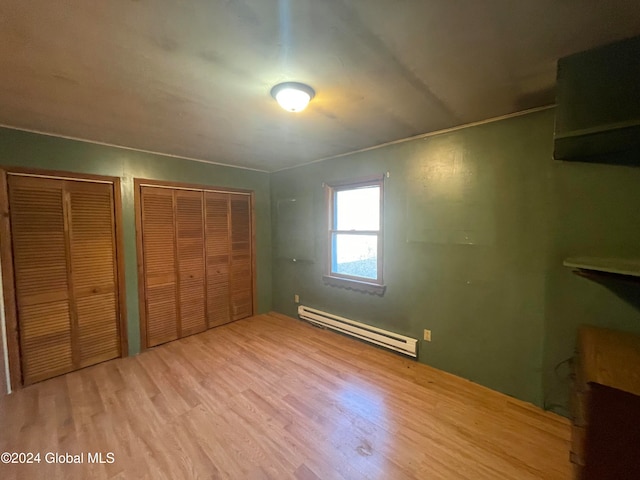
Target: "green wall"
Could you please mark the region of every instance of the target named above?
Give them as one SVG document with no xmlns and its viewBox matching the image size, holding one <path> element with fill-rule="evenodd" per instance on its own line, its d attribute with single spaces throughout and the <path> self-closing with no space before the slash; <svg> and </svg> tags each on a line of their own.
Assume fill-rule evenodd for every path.
<svg viewBox="0 0 640 480">
<path fill-rule="evenodd" d="M 640 246 L 640 168 L 561 162 L 552 160 L 554 110 L 542 111 L 350 155 L 271 174 L 271 190 L 274 246 L 273 309 L 295 317 L 294 294 L 299 294 L 302 303 L 420 339 L 424 328 L 432 329 L 432 343 L 420 341 L 420 361 L 538 405 L 565 413 L 568 374 L 559 363 L 572 354 L 578 323 L 609 325 L 628 330 L 640 330 L 636 291 L 615 292 L 575 275 L 561 265 L 563 257 L 579 255 L 634 255 Z M 324 285 L 322 279 L 326 231 L 322 183 L 386 172 L 391 174 L 385 185 L 385 295 L 381 297 Z M 293 204 L 300 204 L 298 217 L 290 211 Z M 285 215 L 279 210 L 289 204 Z"/>
<path fill-rule="evenodd" d="M 588 256 L 640 258 L 640 167 L 568 162 L 554 162 L 551 180 L 553 207 L 550 226 L 554 239 L 548 261 L 549 268 L 546 284 L 544 391 L 547 407 L 566 413 L 570 368 L 563 361 L 572 356 L 577 327 L 583 323 L 625 331 L 640 333 L 640 284 L 611 279 L 598 282 L 568 273 L 568 269 L 561 266 L 562 259 L 572 256 Z"/>
<path fill-rule="evenodd" d="M 121 177 L 125 271 L 129 350 L 132 355 L 140 352 L 139 317 L 137 286 L 134 198 L 133 178 L 141 178 L 193 183 L 216 186 L 249 189 L 255 191 L 255 205 L 258 312 L 263 313 L 271 310 L 271 233 L 269 177 L 266 173 L 222 166 L 82 142 L 8 129 L 0 128 L 0 165 L 28 167 Z"/>
<path fill-rule="evenodd" d="M 597 283 L 574 275 L 561 264 L 566 256 L 640 256 L 640 168 L 586 163 L 552 161 L 554 110 L 548 110 L 418 139 L 271 174 L 220 166 L 0 128 L 0 164 L 117 176 L 122 180 L 127 307 L 130 354 L 139 353 L 139 325 L 133 196 L 134 177 L 252 189 L 256 194 L 258 312 L 272 309 L 296 317 L 295 293 L 301 296 L 301 303 L 421 339 L 423 328 L 432 329 L 432 343 L 420 341 L 420 361 L 541 406 L 566 414 L 569 371 L 566 361 L 573 353 L 577 326 L 584 323 L 640 332 L 640 288 L 620 282 Z M 391 173 L 385 184 L 385 282 L 388 290 L 382 297 L 324 285 L 322 281 L 325 254 L 325 220 L 323 183 L 387 172 Z"/>
</svg>

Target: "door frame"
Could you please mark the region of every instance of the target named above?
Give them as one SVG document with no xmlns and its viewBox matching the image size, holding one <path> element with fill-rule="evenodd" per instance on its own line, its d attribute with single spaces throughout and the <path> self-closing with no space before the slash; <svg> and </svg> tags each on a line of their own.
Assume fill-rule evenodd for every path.
<svg viewBox="0 0 640 480">
<path fill-rule="evenodd" d="M 2 267 L 2 278 L 5 319 L 11 390 L 17 390 L 23 387 L 22 369 L 19 338 L 19 324 L 17 312 L 16 292 L 8 192 L 8 174 L 20 174 L 37 177 L 73 181 L 79 181 L 111 184 L 113 188 L 114 207 L 116 264 L 121 357 L 128 357 L 128 342 L 124 254 L 122 210 L 121 179 L 117 177 L 62 171 L 32 168 L 12 167 L 0 167 L 0 260 Z"/>
<path fill-rule="evenodd" d="M 143 352 L 148 349 L 147 344 L 146 294 L 144 276 L 144 263 L 142 237 L 142 215 L 141 188 L 145 186 L 172 189 L 198 190 L 205 192 L 210 192 L 248 195 L 250 200 L 251 230 L 251 244 L 252 292 L 252 315 L 256 314 L 257 300 L 256 247 L 255 221 L 255 194 L 254 190 L 218 186 L 138 178 L 134 178 L 134 201 L 136 232 L 136 246 L 138 281 L 138 295 L 140 338 L 140 351 Z"/>
</svg>

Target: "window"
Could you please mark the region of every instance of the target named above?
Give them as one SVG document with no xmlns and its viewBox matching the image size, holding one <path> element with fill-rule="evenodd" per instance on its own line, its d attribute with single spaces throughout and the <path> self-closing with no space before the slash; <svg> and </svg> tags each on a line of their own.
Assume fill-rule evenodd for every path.
<svg viewBox="0 0 640 480">
<path fill-rule="evenodd" d="M 328 224 L 328 261 L 325 281 L 330 284 L 378 294 L 384 293 L 382 260 L 383 246 L 382 224 L 383 206 L 383 176 L 353 181 L 327 186 Z"/>
</svg>

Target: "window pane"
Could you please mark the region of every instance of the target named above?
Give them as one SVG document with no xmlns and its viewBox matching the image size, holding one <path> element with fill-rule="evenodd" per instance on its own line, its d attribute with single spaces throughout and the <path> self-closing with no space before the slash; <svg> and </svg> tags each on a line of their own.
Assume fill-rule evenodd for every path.
<svg viewBox="0 0 640 480">
<path fill-rule="evenodd" d="M 377 235 L 363 235 L 333 234 L 333 249 L 332 272 L 347 275 L 362 277 L 375 280 L 378 278 L 377 271 Z"/>
<path fill-rule="evenodd" d="M 380 226 L 380 187 L 377 185 L 350 190 L 336 191 L 336 223 L 335 230 L 379 230 Z"/>
</svg>

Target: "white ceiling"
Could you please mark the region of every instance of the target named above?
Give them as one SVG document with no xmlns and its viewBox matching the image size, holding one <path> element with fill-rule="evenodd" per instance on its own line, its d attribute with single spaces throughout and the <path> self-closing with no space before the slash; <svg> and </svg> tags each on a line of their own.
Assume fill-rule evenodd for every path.
<svg viewBox="0 0 640 480">
<path fill-rule="evenodd" d="M 554 103 L 555 63 L 562 56 L 640 33 L 640 2 L 636 0 L 180 0 L 0 0 L 0 124 L 215 162 L 271 171 L 424 133 Z M 273 85 L 288 80 L 307 82 L 318 92 L 306 111 L 295 115 L 281 110 L 268 93 Z"/>
</svg>

